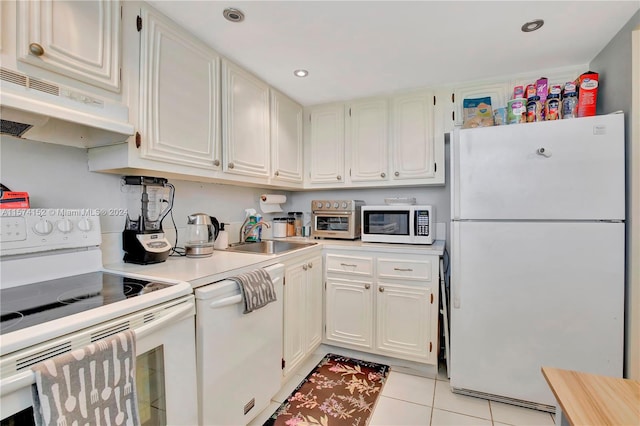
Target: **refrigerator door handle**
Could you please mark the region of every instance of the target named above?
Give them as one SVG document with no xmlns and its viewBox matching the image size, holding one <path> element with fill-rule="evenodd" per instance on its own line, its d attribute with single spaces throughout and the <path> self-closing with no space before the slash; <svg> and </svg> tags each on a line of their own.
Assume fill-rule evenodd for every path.
<svg viewBox="0 0 640 426">
<path fill-rule="evenodd" d="M 454 309 L 460 309 L 461 301 L 461 292 L 460 285 L 461 281 L 460 254 L 460 222 L 454 221 L 451 224 L 451 253 L 450 257 L 451 265 L 451 272 L 450 276 L 451 284 L 450 286 L 451 290 L 451 296 L 452 304 Z"/>
<path fill-rule="evenodd" d="M 451 215 L 452 219 L 460 219 L 460 185 L 459 164 L 458 164 L 460 156 L 460 140 L 459 129 L 453 129 L 453 143 L 451 143 L 451 156 L 452 158 L 450 164 L 451 172 L 450 170 L 451 182 Z"/>
<path fill-rule="evenodd" d="M 547 158 L 551 157 L 552 153 L 544 148 L 545 147 L 541 147 L 535 152 L 539 155 L 543 156 Z"/>
</svg>

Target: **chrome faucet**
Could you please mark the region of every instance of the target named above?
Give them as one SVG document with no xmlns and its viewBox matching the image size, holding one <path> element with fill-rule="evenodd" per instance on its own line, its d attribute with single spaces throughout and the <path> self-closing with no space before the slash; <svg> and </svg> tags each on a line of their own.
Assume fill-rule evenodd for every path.
<svg viewBox="0 0 640 426">
<path fill-rule="evenodd" d="M 261 226 L 265 226 L 266 228 L 270 228 L 270 227 L 269 223 L 262 221 L 260 221 L 252 225 L 249 229 L 245 231 L 245 227 L 250 218 L 247 218 L 243 223 L 240 229 L 239 234 L 239 242 L 242 243 L 246 242 L 246 239 L 256 227 Z"/>
</svg>

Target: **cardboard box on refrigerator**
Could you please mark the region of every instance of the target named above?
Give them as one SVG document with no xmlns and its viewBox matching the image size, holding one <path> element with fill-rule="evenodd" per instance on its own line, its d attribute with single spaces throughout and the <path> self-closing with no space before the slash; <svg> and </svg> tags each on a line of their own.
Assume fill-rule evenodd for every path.
<svg viewBox="0 0 640 426">
<path fill-rule="evenodd" d="M 579 76 L 575 83 L 578 90 L 578 96 L 577 117 L 596 116 L 596 111 L 597 97 L 599 82 L 598 77 L 599 79 L 598 73 L 591 71 L 587 71 Z"/>
</svg>

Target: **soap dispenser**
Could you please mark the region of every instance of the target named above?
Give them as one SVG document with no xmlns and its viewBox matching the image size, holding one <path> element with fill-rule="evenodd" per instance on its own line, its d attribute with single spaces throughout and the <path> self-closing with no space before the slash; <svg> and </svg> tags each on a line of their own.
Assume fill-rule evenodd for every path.
<svg viewBox="0 0 640 426">
<path fill-rule="evenodd" d="M 226 250 L 228 247 L 228 233 L 225 229 L 225 223 L 220 223 L 220 227 L 218 235 L 214 243 L 214 249 L 222 250 Z"/>
</svg>

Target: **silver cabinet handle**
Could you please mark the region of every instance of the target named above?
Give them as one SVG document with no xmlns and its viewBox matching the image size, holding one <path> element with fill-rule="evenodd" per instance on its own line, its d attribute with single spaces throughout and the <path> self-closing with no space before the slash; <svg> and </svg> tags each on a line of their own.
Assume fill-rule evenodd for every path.
<svg viewBox="0 0 640 426">
<path fill-rule="evenodd" d="M 343 263 L 339 264 L 344 267 L 356 267 L 358 266 L 354 264 L 350 264 Z"/>
<path fill-rule="evenodd" d="M 397 178 L 400 174 L 400 173 L 396 171 L 394 174 Z"/>
<path fill-rule="evenodd" d="M 231 169 L 235 168 L 234 167 L 234 163 L 232 162 L 231 162 L 228 164 L 228 168 Z"/>
<path fill-rule="evenodd" d="M 365 289 L 368 289 L 366 290 L 370 289 L 370 284 L 365 284 Z"/>
<path fill-rule="evenodd" d="M 342 179 L 341 175 L 337 175 L 337 180 L 342 180 Z"/>
<path fill-rule="evenodd" d="M 384 173 L 381 173 L 381 178 L 385 178 L 386 177 L 386 173 L 382 172 Z"/>
<path fill-rule="evenodd" d="M 277 176 L 279 176 L 279 171 L 275 171 L 274 175 Z"/>
<path fill-rule="evenodd" d="M 29 45 L 29 49 L 30 53 L 36 56 L 42 56 L 44 53 L 44 49 L 40 44 L 36 43 L 32 43 Z"/>
<path fill-rule="evenodd" d="M 306 270 L 304 271 L 308 270 L 308 266 L 306 264 L 302 266 L 303 270 Z"/>
<path fill-rule="evenodd" d="M 307 266 L 310 268 L 314 267 L 313 266 L 313 263 L 311 262 L 309 262 Z"/>
<path fill-rule="evenodd" d="M 410 268 L 396 268 L 398 267 L 394 268 L 395 271 L 411 272 L 414 270 Z"/>
<path fill-rule="evenodd" d="M 382 293 L 383 291 L 384 293 L 384 287 L 379 287 L 378 291 Z"/>
<path fill-rule="evenodd" d="M 217 160 L 214 160 L 213 164 L 214 166 L 218 166 L 220 165 L 220 161 L 216 159 Z"/>
</svg>

